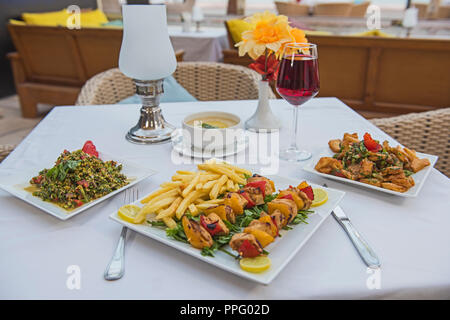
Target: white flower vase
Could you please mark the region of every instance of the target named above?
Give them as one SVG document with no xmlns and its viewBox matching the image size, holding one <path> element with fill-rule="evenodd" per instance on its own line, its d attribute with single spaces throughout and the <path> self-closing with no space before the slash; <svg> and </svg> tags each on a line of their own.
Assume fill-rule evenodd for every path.
<svg viewBox="0 0 450 320">
<path fill-rule="evenodd" d="M 271 90 L 270 86 L 268 81 L 264 81 L 260 80 L 259 83 L 259 96 L 258 105 L 256 110 L 252 117 L 248 119 L 245 123 L 245 128 L 251 131 L 258 132 L 262 131 L 269 132 L 278 131 L 281 126 L 280 120 L 273 114 L 269 102 L 269 90 Z"/>
</svg>

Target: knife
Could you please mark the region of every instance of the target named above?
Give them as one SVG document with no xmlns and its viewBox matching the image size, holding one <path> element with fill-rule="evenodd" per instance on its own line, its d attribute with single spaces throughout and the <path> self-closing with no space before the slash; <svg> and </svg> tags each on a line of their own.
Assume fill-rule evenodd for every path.
<svg viewBox="0 0 450 320">
<path fill-rule="evenodd" d="M 373 268 L 379 268 L 381 265 L 380 261 L 378 257 L 363 237 L 359 233 L 354 227 L 340 206 L 337 206 L 332 213 L 333 216 L 337 221 L 344 229 L 354 245 L 362 259 L 368 267 Z"/>
</svg>

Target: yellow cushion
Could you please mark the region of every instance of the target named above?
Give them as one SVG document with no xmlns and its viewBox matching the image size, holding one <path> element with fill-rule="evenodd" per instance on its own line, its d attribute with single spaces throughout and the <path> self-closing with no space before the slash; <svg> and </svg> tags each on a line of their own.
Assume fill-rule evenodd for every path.
<svg viewBox="0 0 450 320">
<path fill-rule="evenodd" d="M 387 37 L 394 37 L 393 35 L 385 33 L 377 29 L 375 29 L 373 30 L 367 31 L 360 33 L 351 34 L 351 36 L 361 36 L 365 37 L 370 36 Z"/>
<path fill-rule="evenodd" d="M 53 26 L 65 26 L 67 22 L 68 16 L 69 18 L 69 13 L 67 13 L 66 9 L 62 9 L 64 10 L 52 12 L 38 13 L 23 13 L 22 16 L 23 20 L 28 24 L 32 25 Z"/>
<path fill-rule="evenodd" d="M 66 26 L 68 18 L 73 14 L 64 9 L 60 11 L 41 13 L 23 13 L 22 16 L 23 20 L 28 24 L 32 25 L 53 26 Z M 81 27 L 100 27 L 103 23 L 107 23 L 108 21 L 105 14 L 101 10 L 97 9 L 84 12 L 81 12 L 80 19 Z"/>
<path fill-rule="evenodd" d="M 306 36 L 311 35 L 332 35 L 332 33 L 331 32 L 323 31 L 317 31 L 307 30 L 303 30 Z"/>
<path fill-rule="evenodd" d="M 27 24 L 23 21 L 14 19 L 9 19 L 9 23 L 15 25 L 25 25 Z"/>
<path fill-rule="evenodd" d="M 108 20 L 106 16 L 101 10 L 97 9 L 81 13 L 81 26 L 83 27 L 96 26 L 100 26 L 103 24 L 108 22 Z"/>
<path fill-rule="evenodd" d="M 226 22 L 231 35 L 233 41 L 236 43 L 240 42 L 242 39 L 242 33 L 250 29 L 250 24 L 243 20 L 239 19 L 231 19 L 233 20 L 229 20 Z"/>
</svg>

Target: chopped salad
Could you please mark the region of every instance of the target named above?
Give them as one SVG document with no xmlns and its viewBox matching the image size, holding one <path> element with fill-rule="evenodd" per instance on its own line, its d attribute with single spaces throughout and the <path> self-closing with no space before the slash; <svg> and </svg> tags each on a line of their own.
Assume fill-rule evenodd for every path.
<svg viewBox="0 0 450 320">
<path fill-rule="evenodd" d="M 81 150 L 71 152 L 64 150 L 58 158 L 52 168 L 48 169 L 44 169 L 36 176 L 30 180 L 30 184 L 38 188 L 32 194 L 46 201 L 52 202 L 67 210 L 73 209 L 91 201 L 106 195 L 128 184 L 127 177 L 121 173 L 122 165 L 114 161 L 104 161 L 99 158 L 95 145 L 91 141 L 87 141 Z"/>
</svg>

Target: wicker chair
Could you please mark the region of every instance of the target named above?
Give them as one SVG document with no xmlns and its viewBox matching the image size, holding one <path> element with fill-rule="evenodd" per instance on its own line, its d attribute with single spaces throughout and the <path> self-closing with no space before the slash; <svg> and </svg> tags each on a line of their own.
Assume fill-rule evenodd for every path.
<svg viewBox="0 0 450 320">
<path fill-rule="evenodd" d="M 280 14 L 288 16 L 307 16 L 309 15 L 310 7 L 309 5 L 305 5 L 294 3 L 275 1 L 275 5 L 278 12 L 278 14 Z"/>
<path fill-rule="evenodd" d="M 352 9 L 352 4 L 350 3 L 319 3 L 314 6 L 314 15 L 317 16 L 345 16 L 345 17 L 349 16 Z"/>
<path fill-rule="evenodd" d="M 433 111 L 418 113 L 413 113 L 389 118 L 375 119 L 369 120 L 374 124 L 404 145 L 414 149 L 418 151 L 433 154 L 440 157 L 435 167 L 450 178 L 450 108 L 446 108 Z"/>
<path fill-rule="evenodd" d="M 15 146 L 11 145 L 0 145 L 0 163 L 14 150 Z"/>
<path fill-rule="evenodd" d="M 260 77 L 254 70 L 240 66 L 219 63 L 197 62 L 180 62 L 173 76 L 186 90 L 196 98 L 201 101 L 222 100 L 237 100 L 258 99 L 258 82 Z M 133 81 L 121 73 L 119 69 L 115 68 L 106 71 L 96 75 L 87 81 L 83 87 L 78 97 L 76 105 L 84 105 L 114 104 L 134 94 L 135 88 Z M 269 98 L 275 97 L 271 91 Z"/>
<path fill-rule="evenodd" d="M 349 16 L 352 17 L 358 17 L 363 18 L 365 15 L 370 4 L 370 3 L 371 2 L 367 1 L 359 4 L 352 4 L 351 10 Z"/>
</svg>

